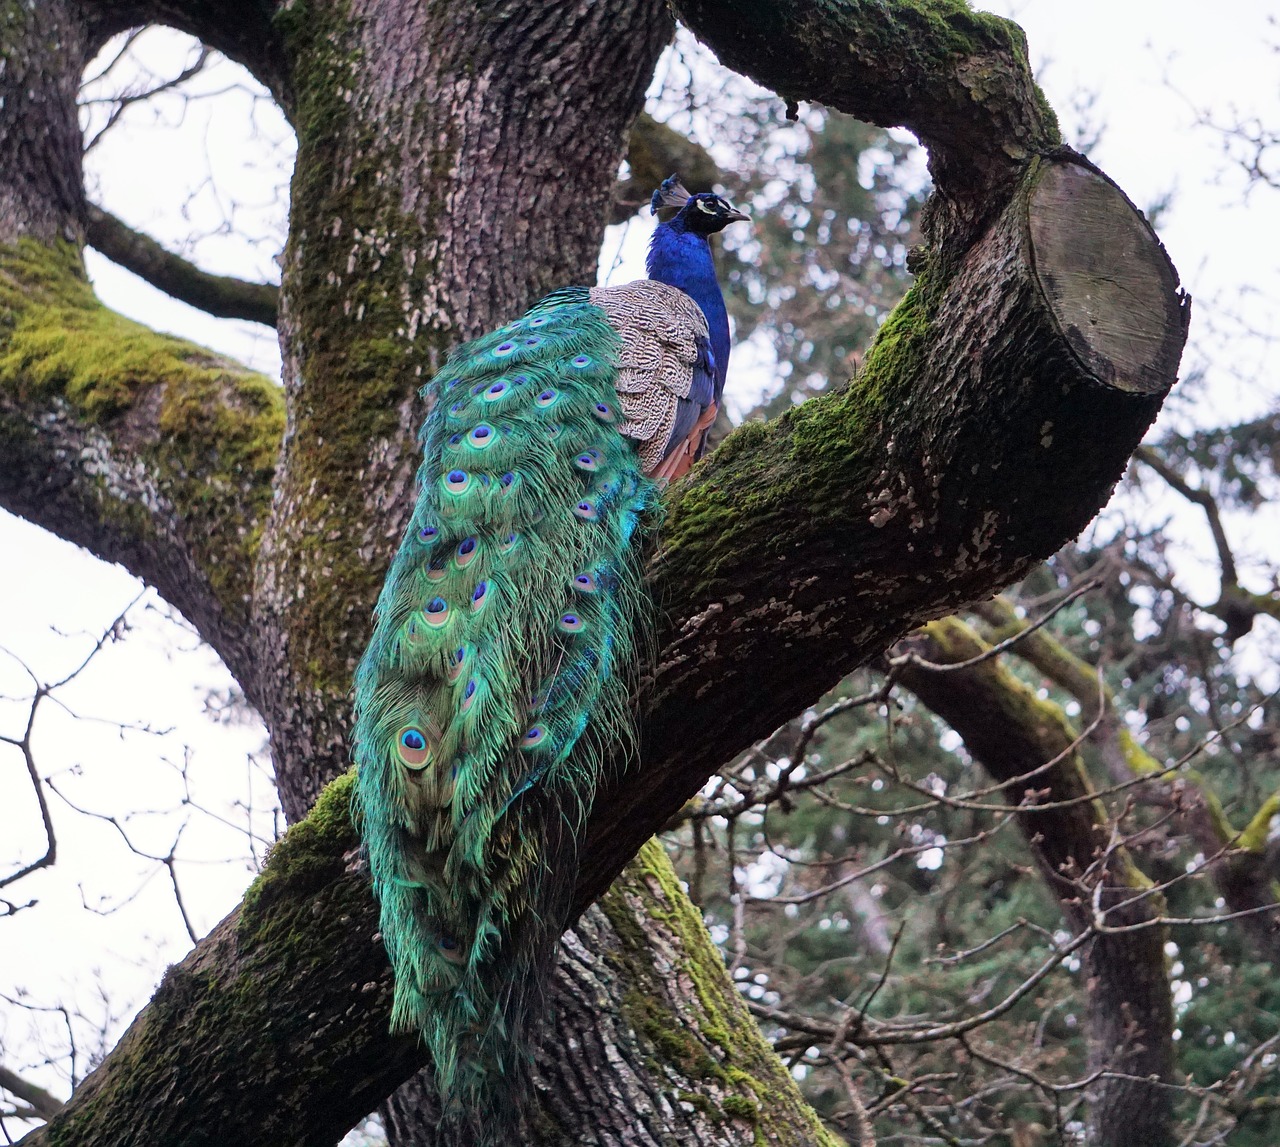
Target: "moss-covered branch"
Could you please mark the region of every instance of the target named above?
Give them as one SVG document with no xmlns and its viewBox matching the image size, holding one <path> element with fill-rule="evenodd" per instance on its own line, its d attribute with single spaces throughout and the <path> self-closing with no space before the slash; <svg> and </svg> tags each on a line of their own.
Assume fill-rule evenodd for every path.
<svg viewBox="0 0 1280 1147">
<path fill-rule="evenodd" d="M 1073 697 L 1081 706 L 1081 725 L 1087 729 L 1087 738 L 1098 746 L 1113 784 L 1126 784 L 1141 776 L 1152 780 L 1133 792 L 1136 800 L 1147 799 L 1176 810 L 1178 827 L 1189 835 L 1208 861 L 1208 869 L 1230 913 L 1240 913 L 1239 926 L 1263 957 L 1280 961 L 1280 931 L 1275 913 L 1259 911 L 1277 905 L 1276 889 L 1265 849 L 1271 818 L 1280 807 L 1280 796 L 1268 797 L 1241 833 L 1233 827 L 1213 789 L 1199 770 L 1184 767 L 1173 777 L 1164 777 L 1165 765 L 1153 757 L 1134 737 L 1117 709 L 1113 691 L 1100 678 L 1097 670 L 1070 651 L 1044 628 L 1027 633 L 1028 623 L 1018 616 L 1012 604 L 1003 595 L 973 608 L 990 625 L 990 639 L 1000 641 L 1017 636 L 1016 654 Z"/>
<path fill-rule="evenodd" d="M 181 963 L 170 969 L 155 996 L 107 1059 L 48 1123 L 23 1141 L 28 1147 L 98 1143 L 180 1143 L 187 1147 L 272 1147 L 333 1142 L 424 1061 L 416 1040 L 386 1035 L 391 992 L 390 970 L 377 935 L 376 910 L 349 817 L 350 776 L 330 785 L 306 820 L 290 828 L 242 904 Z M 539 1059 L 539 1074 L 549 1085 L 530 1142 L 567 1147 L 600 1128 L 646 1126 L 675 1147 L 734 1147 L 767 1141 L 787 1147 L 836 1147 L 756 1028 L 660 846 L 651 844 L 602 905 L 569 939 L 551 988 L 550 1011 L 558 1023 Z M 576 1052 L 565 1042 L 585 1036 L 598 1042 Z"/>
<path fill-rule="evenodd" d="M 816 101 L 879 125 L 909 127 L 929 149 L 931 167 L 940 195 L 932 207 L 934 221 L 943 224 L 937 237 L 969 240 L 1011 192 L 1026 161 L 1061 142 L 1056 118 L 1031 77 L 1024 33 L 1014 22 L 976 11 L 962 0 L 675 0 L 676 15 L 715 50 L 721 61 L 793 101 Z"/>
<path fill-rule="evenodd" d="M 1106 1147 L 1137 1143 L 1157 1147 L 1172 1143 L 1172 1090 L 1145 1082 L 1173 1083 L 1173 1014 L 1163 952 L 1166 929 L 1141 926 L 1160 915 L 1164 906 L 1123 846 L 1116 843 L 1105 808 L 1095 799 L 1079 749 L 1079 736 L 1060 707 L 1039 697 L 994 658 L 964 669 L 937 673 L 912 660 L 901 668 L 900 680 L 962 737 L 968 749 L 997 782 L 1013 782 L 1003 795 L 1012 806 L 1028 805 L 1017 820 L 1047 882 L 1076 931 L 1093 925 L 1100 910 L 1109 929 L 1138 928 L 1095 936 L 1087 948 L 1090 1070 L 1123 1073 L 1125 1077 L 1099 1080 L 1090 1099 L 1091 1142 Z M 908 646 L 930 664 L 955 664 L 977 657 L 991 648 L 960 620 L 951 618 L 929 624 Z"/>
<path fill-rule="evenodd" d="M 203 271 L 186 260 L 168 251 L 154 239 L 129 227 L 120 220 L 96 207 L 89 206 L 86 233 L 86 242 L 108 258 L 172 297 L 217 317 L 243 319 L 274 327 L 276 322 L 279 290 L 272 284 L 254 283 Z"/>
<path fill-rule="evenodd" d="M 271 479 L 284 425 L 280 389 L 263 377 L 185 341 L 155 333 L 104 308 L 94 297 L 76 250 L 67 243 L 50 248 L 27 239 L 0 251 L 0 505 L 124 567 L 156 587 L 194 623 L 250 691 L 254 680 L 248 634 L 254 554 L 271 495 Z"/>
</svg>

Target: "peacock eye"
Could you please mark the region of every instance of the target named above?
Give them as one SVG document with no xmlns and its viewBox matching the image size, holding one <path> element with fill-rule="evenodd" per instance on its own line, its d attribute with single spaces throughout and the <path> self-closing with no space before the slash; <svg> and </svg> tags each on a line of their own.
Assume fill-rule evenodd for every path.
<svg viewBox="0 0 1280 1147">
<path fill-rule="evenodd" d="M 574 466 L 586 472 L 594 472 L 597 468 L 597 461 L 591 454 L 583 453 L 574 458 Z"/>
<path fill-rule="evenodd" d="M 417 533 L 418 539 L 424 543 L 430 543 L 434 541 L 440 532 L 437 527 L 433 525 L 425 525 L 420 527 Z"/>
<path fill-rule="evenodd" d="M 598 517 L 598 512 L 595 504 L 591 500 L 584 499 L 575 505 L 572 512 L 578 517 L 585 521 L 595 521 Z"/>
<path fill-rule="evenodd" d="M 546 728 L 537 724 L 528 729 L 522 738 L 521 745 L 522 750 L 530 750 L 540 745 L 546 738 Z"/>
<path fill-rule="evenodd" d="M 484 397 L 486 401 L 493 401 L 502 396 L 507 391 L 507 384 L 503 381 L 498 381 L 489 386 L 484 393 Z"/>
<path fill-rule="evenodd" d="M 503 553 L 508 553 L 515 547 L 518 536 L 514 531 L 506 535 L 500 543 L 499 550 Z"/>
<path fill-rule="evenodd" d="M 432 628 L 442 628 L 446 623 L 450 613 L 449 605 L 442 597 L 435 597 L 428 602 L 425 608 L 425 622 Z"/>
<path fill-rule="evenodd" d="M 461 569 L 466 568 L 475 558 L 477 551 L 477 543 L 475 537 L 467 537 L 459 544 L 456 550 L 456 565 Z"/>
<path fill-rule="evenodd" d="M 460 711 L 465 713 L 473 706 L 477 688 L 477 683 L 475 679 L 471 677 L 468 681 L 464 691 L 463 701 L 460 707 Z"/>
<path fill-rule="evenodd" d="M 397 738 L 396 751 L 402 762 L 411 769 L 420 770 L 429 763 L 430 751 L 428 742 L 422 730 L 414 726 L 408 726 L 401 730 Z"/>
<path fill-rule="evenodd" d="M 459 469 L 449 471 L 445 479 L 445 486 L 450 493 L 457 494 L 465 493 L 471 486 L 471 477 L 466 471 Z"/>
<path fill-rule="evenodd" d="M 508 340 L 500 344 L 494 349 L 493 354 L 497 357 L 505 357 L 511 354 L 516 348 L 516 342 Z"/>
<path fill-rule="evenodd" d="M 450 935 L 441 933 L 438 940 L 438 946 L 443 957 L 452 963 L 460 964 L 465 962 L 466 956 L 459 941 Z"/>
<path fill-rule="evenodd" d="M 535 404 L 540 408 L 545 408 L 549 407 L 555 402 L 558 397 L 558 392 L 552 388 L 547 388 L 537 395 L 535 399 Z"/>
<path fill-rule="evenodd" d="M 575 576 L 572 584 L 574 589 L 579 592 L 586 593 L 594 593 L 597 589 L 597 582 L 595 578 L 592 574 L 584 572 Z"/>
<path fill-rule="evenodd" d="M 571 613 L 566 613 L 559 618 L 558 626 L 561 631 L 568 633 L 579 633 L 584 627 L 584 622 L 578 615 Z"/>
<path fill-rule="evenodd" d="M 492 426 L 482 423 L 475 426 L 468 434 L 468 440 L 471 446 L 477 449 L 482 449 L 488 446 L 494 439 L 494 432 Z"/>
<path fill-rule="evenodd" d="M 478 609 L 483 603 L 487 595 L 487 582 L 482 581 L 477 584 L 473 593 L 472 601 L 473 609 Z"/>
<path fill-rule="evenodd" d="M 583 353 L 570 360 L 570 365 L 577 369 L 584 369 L 591 365 L 592 359 Z"/>
<path fill-rule="evenodd" d="M 700 198 L 696 201 L 698 209 L 707 214 L 717 214 L 717 208 L 705 199 Z"/>
</svg>

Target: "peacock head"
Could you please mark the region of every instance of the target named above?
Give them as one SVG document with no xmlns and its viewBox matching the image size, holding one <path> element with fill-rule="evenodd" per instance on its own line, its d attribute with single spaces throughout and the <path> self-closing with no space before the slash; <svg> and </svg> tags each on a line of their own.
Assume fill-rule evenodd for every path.
<svg viewBox="0 0 1280 1147">
<path fill-rule="evenodd" d="M 679 209 L 676 215 L 670 222 L 672 229 L 692 232 L 706 236 L 718 232 L 731 222 L 749 220 L 748 215 L 736 209 L 724 199 L 712 193 L 700 193 L 692 196 L 682 185 L 677 175 L 673 174 L 667 178 L 653 194 L 651 201 L 652 214 L 656 214 L 661 207 L 674 207 Z"/>
</svg>

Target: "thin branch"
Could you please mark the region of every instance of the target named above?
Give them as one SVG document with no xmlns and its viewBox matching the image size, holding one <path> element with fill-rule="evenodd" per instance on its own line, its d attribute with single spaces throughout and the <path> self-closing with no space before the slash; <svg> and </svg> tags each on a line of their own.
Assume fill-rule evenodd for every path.
<svg viewBox="0 0 1280 1147">
<path fill-rule="evenodd" d="M 277 323 L 279 288 L 273 284 L 248 282 L 236 278 L 211 274 L 167 250 L 153 238 L 131 228 L 120 220 L 95 206 L 89 206 L 86 236 L 88 243 L 108 258 L 172 297 L 217 317 L 242 319 L 273 327 Z"/>
</svg>

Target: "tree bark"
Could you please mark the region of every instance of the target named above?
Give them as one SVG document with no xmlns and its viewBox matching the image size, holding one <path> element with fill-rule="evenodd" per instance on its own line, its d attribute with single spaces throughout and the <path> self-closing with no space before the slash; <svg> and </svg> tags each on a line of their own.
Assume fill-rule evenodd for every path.
<svg viewBox="0 0 1280 1147">
<path fill-rule="evenodd" d="M 735 987 L 724 976 L 721 956 L 709 939 L 698 912 L 685 895 L 659 843 L 651 840 L 603 898 L 565 936 L 548 1003 L 551 1024 L 536 1066 L 540 1107 L 520 1140 L 543 1147 L 625 1147 L 661 1143 L 676 1147 L 742 1147 L 761 1142 L 840 1147 L 800 1098 L 795 1083 L 764 1040 Z M 420 1074 L 413 1089 L 402 1087 L 383 1108 L 392 1144 L 404 1147 L 440 1147 L 429 1082 Z"/>
<path fill-rule="evenodd" d="M 222 655 L 269 726 L 285 811 L 297 821 L 346 763 L 347 688 L 381 578 L 411 506 L 419 387 L 446 350 L 566 281 L 589 281 L 625 136 L 670 25 L 658 1 L 538 5 L 302 2 L 271 10 L 253 2 L 86 4 L 82 28 L 56 0 L 4 29 L 22 63 L 0 75 L 0 142 L 18 140 L 20 162 L 0 179 L 0 434 L 0 501 L 157 583 Z M 783 91 L 916 128 L 934 147 L 939 190 L 919 279 L 850 385 L 769 425 L 744 428 L 668 499 L 669 526 L 652 575 L 666 618 L 645 706 L 644 767 L 625 772 L 598 801 L 584 847 L 575 909 L 582 912 L 717 765 L 909 629 L 1008 583 L 1081 529 L 1103 501 L 1172 382 L 1186 321 L 1173 272 L 1155 238 L 1119 190 L 1057 143 L 1010 26 L 986 17 L 957 39 L 952 2 L 825 6 L 819 39 L 792 36 L 796 5 L 778 5 L 777 38 L 742 38 L 741 21 L 707 19 L 701 31 L 750 71 L 794 54 Z M 386 1037 L 387 975 L 364 879 L 343 869 L 350 838 L 341 783 L 281 847 L 244 904 L 172 972 L 116 1050 L 34 1142 L 231 1142 L 328 1143 L 421 1064 L 412 1043 Z M 251 65 L 291 113 L 299 141 L 280 320 L 286 364 L 283 403 L 226 365 L 108 315 L 89 298 L 74 249 L 50 252 L 57 237 L 84 231 L 72 97 L 80 63 L 124 21 L 165 17 Z M 1091 287 L 1119 282 L 1120 332 L 1097 322 Z M 864 32 L 855 73 L 839 63 L 850 13 Z M 736 1119 L 735 1108 L 712 1075 L 706 1101 Z M 811 1143 L 798 1119 L 780 1142 Z M 26 105 L 22 83 L 35 82 L 45 102 Z"/>
</svg>

